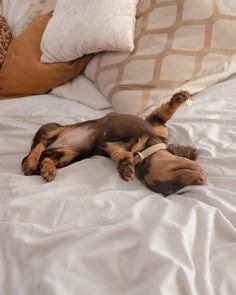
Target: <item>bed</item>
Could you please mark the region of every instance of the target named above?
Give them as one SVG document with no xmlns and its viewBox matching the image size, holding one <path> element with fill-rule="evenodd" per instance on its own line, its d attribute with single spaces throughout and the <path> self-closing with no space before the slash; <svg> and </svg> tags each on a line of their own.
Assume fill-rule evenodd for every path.
<svg viewBox="0 0 236 295">
<path fill-rule="evenodd" d="M 118 177 L 113 162 L 106 158 L 95 157 L 81 161 L 59 170 L 56 179 L 50 183 L 46 183 L 38 176 L 26 177 L 21 173 L 20 162 L 27 152 L 35 130 L 43 123 L 54 121 L 64 124 L 100 117 L 110 110 L 97 111 L 71 100 L 67 100 L 51 95 L 44 95 L 24 98 L 19 100 L 6 100 L 0 102 L 0 163 L 0 189 L 1 203 L 0 207 L 1 257 L 1 287 L 3 294 L 142 294 L 226 294 L 234 294 L 236 290 L 235 275 L 236 259 L 236 217 L 235 213 L 236 197 L 236 155 L 236 104 L 235 100 L 236 82 L 235 77 L 192 97 L 191 105 L 184 105 L 169 123 L 171 141 L 195 145 L 199 152 L 198 160 L 205 170 L 207 177 L 207 185 L 186 187 L 177 194 L 165 198 L 150 191 L 137 180 L 132 183 L 125 183 Z"/>
<path fill-rule="evenodd" d="M 166 198 L 149 190 L 137 178 L 131 183 L 126 183 L 120 179 L 111 160 L 103 157 L 96 156 L 73 164 L 59 170 L 56 178 L 51 183 L 45 183 L 40 176 L 24 176 L 21 170 L 21 161 L 28 151 L 30 143 L 36 130 L 44 123 L 51 122 L 67 124 L 101 117 L 112 110 L 96 88 L 84 78 L 84 82 L 76 99 L 66 99 L 54 94 L 45 94 L 13 100 L 0 100 L 0 276 L 0 295 L 30 295 L 34 294 L 53 295 L 70 295 L 74 294 L 89 295 L 147 295 L 186 294 L 197 295 L 236 294 L 235 270 L 236 266 L 236 102 L 236 75 L 228 79 L 192 96 L 190 102 L 181 107 L 169 122 L 170 142 L 194 145 L 198 150 L 198 161 L 206 172 L 207 180 L 206 185 L 185 187 L 176 194 L 172 194 Z M 100 107 L 96 109 L 84 103 L 88 100 L 88 93 L 100 99 Z"/>
</svg>

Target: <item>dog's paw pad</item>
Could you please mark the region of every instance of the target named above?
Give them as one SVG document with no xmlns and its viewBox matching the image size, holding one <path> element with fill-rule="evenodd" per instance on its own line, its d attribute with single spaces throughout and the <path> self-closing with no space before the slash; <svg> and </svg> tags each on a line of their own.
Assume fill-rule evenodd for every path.
<svg viewBox="0 0 236 295">
<path fill-rule="evenodd" d="M 44 169 L 41 170 L 41 175 L 46 182 L 50 182 L 51 181 L 55 178 L 56 174 L 55 171 L 49 170 L 48 170 L 44 168 Z"/>
<path fill-rule="evenodd" d="M 26 157 L 22 162 L 22 170 L 25 175 L 29 176 L 33 174 L 37 169 L 38 165 L 38 162 L 33 159 L 32 159 L 28 157 Z"/>
<path fill-rule="evenodd" d="M 172 99 L 171 100 L 172 103 L 176 103 L 180 104 L 186 101 L 190 97 L 190 93 L 186 91 L 181 91 L 173 95 Z"/>
<path fill-rule="evenodd" d="M 135 174 L 133 162 L 130 158 L 126 158 L 122 160 L 121 160 L 119 165 L 118 167 L 118 171 L 121 178 L 126 181 L 132 181 L 134 178 L 134 172 Z"/>
<path fill-rule="evenodd" d="M 56 174 L 56 168 L 54 164 L 55 163 L 47 162 L 42 165 L 40 170 L 41 174 L 41 175 L 46 182 L 50 182 L 51 181 L 55 178 Z"/>
</svg>

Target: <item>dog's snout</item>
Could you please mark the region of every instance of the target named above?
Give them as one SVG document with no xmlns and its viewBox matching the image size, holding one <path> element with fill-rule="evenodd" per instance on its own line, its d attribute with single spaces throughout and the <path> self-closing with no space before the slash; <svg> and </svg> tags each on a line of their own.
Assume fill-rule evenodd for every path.
<svg viewBox="0 0 236 295">
<path fill-rule="evenodd" d="M 203 185 L 205 182 L 203 178 L 202 177 L 200 178 L 194 182 L 194 185 Z"/>
<path fill-rule="evenodd" d="M 206 177 L 203 171 L 201 169 L 199 177 L 195 180 L 193 184 L 196 185 L 202 185 L 206 183 Z"/>
</svg>

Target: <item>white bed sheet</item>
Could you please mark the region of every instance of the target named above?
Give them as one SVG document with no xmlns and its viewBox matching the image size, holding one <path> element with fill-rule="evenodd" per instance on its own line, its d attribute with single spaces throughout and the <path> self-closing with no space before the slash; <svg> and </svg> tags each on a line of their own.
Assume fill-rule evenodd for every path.
<svg viewBox="0 0 236 295">
<path fill-rule="evenodd" d="M 107 158 L 95 157 L 81 161 L 59 170 L 54 182 L 46 183 L 38 176 L 27 177 L 21 174 L 20 163 L 27 152 L 34 133 L 43 123 L 54 121 L 64 124 L 100 117 L 108 111 L 95 111 L 74 101 L 66 100 L 50 95 L 44 95 L 14 100 L 0 101 L 0 294 L 13 295 L 70 295 L 74 294 L 87 295 L 152 295 L 187 294 L 195 295 L 236 294 L 236 169 L 236 80 L 229 80 L 193 97 L 192 104 L 183 106 L 169 124 L 171 132 L 171 140 L 181 144 L 193 144 L 199 148 L 199 161 L 207 173 L 207 185 L 186 187 L 177 194 L 164 198 L 150 191 L 137 180 L 132 183 L 125 183 L 118 177 L 113 163 Z"/>
</svg>

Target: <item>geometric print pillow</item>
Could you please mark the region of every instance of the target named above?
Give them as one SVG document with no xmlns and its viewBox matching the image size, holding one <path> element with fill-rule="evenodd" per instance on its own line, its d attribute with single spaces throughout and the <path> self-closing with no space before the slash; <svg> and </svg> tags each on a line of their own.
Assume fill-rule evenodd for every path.
<svg viewBox="0 0 236 295">
<path fill-rule="evenodd" d="M 90 79 L 109 101 L 117 112 L 139 114 L 152 104 L 157 105 L 166 100 L 175 92 L 181 89 L 189 91 L 193 94 L 225 78 L 236 71 L 236 64 L 231 61 L 235 61 L 236 45 L 236 16 L 231 12 L 214 0 L 140 0 L 137 11 L 134 46 L 134 50 L 130 54 L 111 52 L 103 52 L 92 58 L 85 71 L 85 75 Z"/>
</svg>

